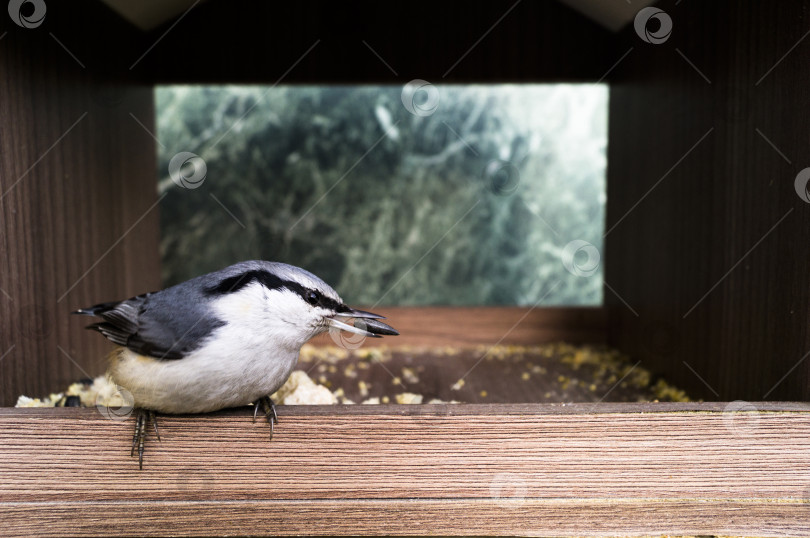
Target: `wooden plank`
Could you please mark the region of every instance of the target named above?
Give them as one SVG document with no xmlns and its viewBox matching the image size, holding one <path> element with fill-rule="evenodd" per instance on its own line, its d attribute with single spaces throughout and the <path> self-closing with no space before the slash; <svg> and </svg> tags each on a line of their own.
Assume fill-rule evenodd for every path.
<svg viewBox="0 0 810 538">
<path fill-rule="evenodd" d="M 805 502 L 753 503 L 734 501 L 710 502 L 692 500 L 652 503 L 611 499 L 573 503 L 552 499 L 529 499 L 514 501 L 461 500 L 385 500 L 375 501 L 334 500 L 320 501 L 281 501 L 259 500 L 217 502 L 203 501 L 158 503 L 138 501 L 127 503 L 104 502 L 76 504 L 68 503 L 9 503 L 2 506 L 5 528 L 15 534 L 45 536 L 167 536 L 209 536 L 243 532 L 255 536 L 336 535 L 567 536 L 657 536 L 662 535 L 695 536 L 720 534 L 736 536 L 749 535 L 756 529 L 756 536 L 809 536 L 807 521 L 810 517 L 810 507 Z"/>
<path fill-rule="evenodd" d="M 501 534 L 542 535 L 681 534 L 737 534 L 767 536 L 810 536 L 810 404 L 756 403 L 757 411 L 738 412 L 724 403 L 690 404 L 541 405 L 487 405 L 280 407 L 275 437 L 269 443 L 267 423 L 252 423 L 250 407 L 207 415 L 160 417 L 161 442 L 149 439 L 143 472 L 128 454 L 132 422 L 106 419 L 95 409 L 1 409 L 0 419 L 0 506 L 6 535 L 107 535 L 112 530 L 134 535 L 156 535 L 170 528 L 178 535 L 233 534 Z"/>
<path fill-rule="evenodd" d="M 574 343 L 605 343 L 607 336 L 607 310 L 599 307 L 547 307 L 541 308 L 519 307 L 392 307 L 373 307 L 374 312 L 386 316 L 388 322 L 400 332 L 400 336 L 380 339 L 365 339 L 363 346 L 401 345 L 431 347 L 442 347 L 449 346 L 465 348 L 496 344 L 533 345 L 546 342 L 563 341 Z M 336 345 L 327 333 L 313 339 L 311 343 L 317 345 Z"/>
<path fill-rule="evenodd" d="M 799 247 L 810 242 L 810 206 L 797 195 L 793 184 L 798 172 L 809 165 L 804 157 L 810 132 L 806 117 L 810 40 L 805 40 L 807 1 L 749 1 L 741 11 L 733 1 L 688 2 L 666 0 L 656 3 L 674 22 L 673 36 L 665 44 L 650 46 L 639 39 L 631 24 L 617 40 L 628 54 L 611 73 L 605 266 L 605 301 L 611 312 L 611 344 L 639 359 L 679 387 L 705 399 L 810 399 L 810 288 L 807 277 L 807 254 Z"/>
</svg>

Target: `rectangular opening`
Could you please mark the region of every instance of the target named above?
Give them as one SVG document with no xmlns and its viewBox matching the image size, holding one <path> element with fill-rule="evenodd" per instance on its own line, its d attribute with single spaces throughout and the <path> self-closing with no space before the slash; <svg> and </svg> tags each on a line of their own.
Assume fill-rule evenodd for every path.
<svg viewBox="0 0 810 538">
<path fill-rule="evenodd" d="M 330 283 L 348 303 L 369 305 L 542 306 L 602 304 L 602 274 L 600 258 L 604 228 L 608 89 L 606 84 L 552 84 L 432 85 L 421 80 L 402 86 L 161 86 L 156 89 L 160 192 L 166 196 L 161 202 L 163 276 L 167 286 L 245 259 L 277 260 L 304 267 Z"/>
</svg>

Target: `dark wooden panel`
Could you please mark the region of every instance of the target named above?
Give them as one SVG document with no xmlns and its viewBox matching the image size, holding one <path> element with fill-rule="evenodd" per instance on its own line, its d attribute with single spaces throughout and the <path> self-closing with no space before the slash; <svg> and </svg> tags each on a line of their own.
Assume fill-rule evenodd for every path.
<svg viewBox="0 0 810 538">
<path fill-rule="evenodd" d="M 26 29 L 16 26 L 4 11 L 0 31 L 0 149 L 0 289 L 0 354 L 7 353 L 0 361 L 0 405 L 12 405 L 20 393 L 41 395 L 61 388 L 74 379 L 103 372 L 102 358 L 107 347 L 103 340 L 81 330 L 85 320 L 71 319 L 68 313 L 78 307 L 159 287 L 158 214 L 152 206 L 156 202 L 154 141 L 130 115 L 154 130 L 152 89 L 122 75 L 126 72 L 137 33 L 94 2 L 47 3 L 47 15 L 41 27 Z"/>
<path fill-rule="evenodd" d="M 94 409 L 0 409 L 0 502 L 6 535 L 109 535 L 114 527 L 117 534 L 154 535 L 171 528 L 177 535 L 233 534 L 424 534 L 426 528 L 441 534 L 569 535 L 702 534 L 773 536 L 810 536 L 810 483 L 810 413 L 806 404 L 760 404 L 761 409 L 736 414 L 723 404 L 521 405 L 347 406 L 279 407 L 280 422 L 270 443 L 267 423 L 252 423 L 250 408 L 196 416 L 161 417 L 161 443 L 149 439 L 143 472 L 129 455 L 132 420 L 108 420 Z"/>
<path fill-rule="evenodd" d="M 797 196 L 793 180 L 801 169 L 810 166 L 806 150 L 810 126 L 805 119 L 810 111 L 805 89 L 809 81 L 808 1 L 748 2 L 743 10 L 734 2 L 666 2 L 657 3 L 673 20 L 672 37 L 660 46 L 642 42 L 631 27 L 619 37 L 630 52 L 611 74 L 606 262 L 606 281 L 622 298 L 605 289 L 606 302 L 610 310 L 610 343 L 642 359 L 645 366 L 663 372 L 669 381 L 707 399 L 810 399 L 810 359 L 803 359 L 810 348 L 810 286 L 806 246 L 810 240 L 810 206 Z M 622 304 L 623 299 L 639 313 L 637 317 Z"/>
<path fill-rule="evenodd" d="M 595 80 L 603 76 L 616 59 L 610 48 L 611 33 L 555 0 L 471 2 L 460 0 L 418 4 L 403 2 L 348 1 L 258 2 L 246 0 L 222 0 L 199 3 L 141 61 L 135 70 L 150 74 L 157 83 L 221 82 L 274 83 L 283 76 L 284 82 L 333 83 L 387 82 L 400 84 L 415 78 L 438 82 L 565 80 Z M 173 21 L 149 34 L 154 42 L 164 34 Z"/>
</svg>

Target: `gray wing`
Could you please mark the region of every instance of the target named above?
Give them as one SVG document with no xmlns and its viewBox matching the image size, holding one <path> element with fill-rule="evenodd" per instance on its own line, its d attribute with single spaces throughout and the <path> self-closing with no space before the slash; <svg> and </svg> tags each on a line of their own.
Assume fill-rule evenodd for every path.
<svg viewBox="0 0 810 538">
<path fill-rule="evenodd" d="M 180 359 L 201 346 L 216 328 L 223 326 L 225 322 L 212 315 L 205 307 L 204 297 L 183 284 L 162 291 L 140 295 L 123 301 L 102 303 L 73 313 L 101 317 L 104 321 L 88 325 L 88 329 L 96 330 L 113 342 L 140 354 L 167 360 Z"/>
</svg>

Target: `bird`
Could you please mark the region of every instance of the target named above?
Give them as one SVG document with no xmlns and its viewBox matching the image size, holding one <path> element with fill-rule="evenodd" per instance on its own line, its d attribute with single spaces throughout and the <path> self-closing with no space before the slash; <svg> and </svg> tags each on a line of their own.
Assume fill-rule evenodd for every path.
<svg viewBox="0 0 810 538">
<path fill-rule="evenodd" d="M 111 354 L 107 374 L 111 381 L 130 395 L 136 420 L 130 456 L 138 452 L 139 468 L 143 468 L 144 445 L 150 420 L 158 440 L 157 414 L 194 414 L 250 404 L 254 404 L 254 423 L 260 406 L 271 428 L 271 439 L 278 416 L 270 396 L 284 384 L 296 365 L 301 346 L 315 336 L 329 330 L 342 330 L 373 338 L 400 333 L 380 320 L 383 316 L 347 306 L 335 290 L 317 276 L 299 267 L 279 262 L 249 260 L 191 279 L 163 290 L 139 295 L 122 301 L 105 302 L 77 310 L 74 314 L 100 317 L 101 321 L 87 326 L 118 346 Z"/>
</svg>

